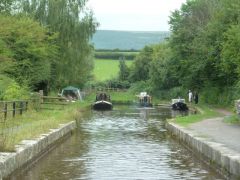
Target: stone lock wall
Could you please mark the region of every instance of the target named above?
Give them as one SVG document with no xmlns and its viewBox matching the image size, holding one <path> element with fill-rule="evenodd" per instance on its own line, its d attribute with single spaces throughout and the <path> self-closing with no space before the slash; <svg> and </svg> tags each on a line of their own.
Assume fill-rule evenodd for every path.
<svg viewBox="0 0 240 180">
<path fill-rule="evenodd" d="M 219 172 L 223 175 L 224 175 L 226 179 L 231 179 L 236 180 L 240 179 L 240 154 L 230 149 L 219 143 L 214 142 L 210 141 L 206 138 L 202 137 L 200 137 L 192 131 L 176 124 L 171 122 L 167 122 L 166 127 L 171 134 L 181 141 L 186 145 L 192 149 L 197 153 L 202 156 L 205 161 L 205 162 L 214 167 Z"/>
<path fill-rule="evenodd" d="M 4 153 L 0 153 L 0 180 L 7 177 L 16 170 L 22 167 L 33 160 L 36 159 L 49 149 L 49 147 L 53 145 L 59 140 L 64 137 L 76 128 L 76 123 L 77 122 L 73 121 L 71 123 L 65 124 L 60 125 L 60 128 L 56 129 L 51 129 L 49 133 L 45 134 L 42 134 L 39 138 L 32 140 L 25 140 L 20 143 L 22 144 L 17 145 L 16 148 L 16 152 Z"/>
</svg>

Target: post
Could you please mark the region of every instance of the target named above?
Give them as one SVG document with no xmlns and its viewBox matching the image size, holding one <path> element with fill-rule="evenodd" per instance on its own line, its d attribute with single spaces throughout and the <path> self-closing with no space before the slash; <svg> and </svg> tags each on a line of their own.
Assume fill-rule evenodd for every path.
<svg viewBox="0 0 240 180">
<path fill-rule="evenodd" d="M 23 102 L 21 100 L 20 105 L 20 115 L 22 115 L 23 111 Z"/>
<path fill-rule="evenodd" d="M 40 99 L 40 103 L 43 103 L 43 97 L 44 93 L 43 95 L 43 90 L 41 90 L 39 91 Z"/>
<path fill-rule="evenodd" d="M 13 102 L 13 117 L 15 117 L 16 111 L 16 102 Z"/>
<path fill-rule="evenodd" d="M 4 105 L 4 120 L 6 120 L 7 116 L 7 102 L 5 102 Z"/>
<path fill-rule="evenodd" d="M 28 101 L 26 101 L 25 104 L 25 111 L 29 110 L 28 109 Z"/>
</svg>

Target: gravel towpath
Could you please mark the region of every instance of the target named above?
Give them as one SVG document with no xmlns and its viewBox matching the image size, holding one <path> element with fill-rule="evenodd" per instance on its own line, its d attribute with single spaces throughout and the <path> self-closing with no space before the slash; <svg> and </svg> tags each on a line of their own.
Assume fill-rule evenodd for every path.
<svg viewBox="0 0 240 180">
<path fill-rule="evenodd" d="M 227 123 L 223 121 L 224 117 L 220 117 L 216 118 L 208 119 L 195 123 L 192 124 L 188 127 L 191 129 L 200 134 L 199 135 L 199 136 L 206 137 L 214 141 L 222 144 L 229 148 L 238 152 L 240 152 L 240 125 L 230 124 Z M 227 111 L 222 109 L 217 110 L 223 114 L 223 116 L 227 116 L 231 115 L 231 113 Z"/>
</svg>

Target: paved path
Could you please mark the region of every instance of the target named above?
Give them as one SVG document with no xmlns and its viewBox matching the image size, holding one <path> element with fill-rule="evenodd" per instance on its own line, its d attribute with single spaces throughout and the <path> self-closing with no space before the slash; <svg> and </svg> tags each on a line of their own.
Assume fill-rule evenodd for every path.
<svg viewBox="0 0 240 180">
<path fill-rule="evenodd" d="M 190 125 L 189 128 L 199 133 L 200 136 L 206 137 L 212 140 L 213 141 L 223 144 L 227 147 L 240 153 L 240 125 L 230 124 L 223 122 L 224 117 L 221 117 L 217 118 L 207 119 Z M 223 110 L 217 110 L 223 114 L 223 116 L 229 115 L 232 114 L 227 111 Z"/>
</svg>

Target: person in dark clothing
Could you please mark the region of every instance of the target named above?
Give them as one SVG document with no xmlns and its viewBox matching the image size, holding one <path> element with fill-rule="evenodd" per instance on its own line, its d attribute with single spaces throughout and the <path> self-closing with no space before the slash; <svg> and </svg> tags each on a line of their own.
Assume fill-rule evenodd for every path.
<svg viewBox="0 0 240 180">
<path fill-rule="evenodd" d="M 195 104 L 198 104 L 199 99 L 198 94 L 196 91 L 194 94 L 194 100 Z"/>
</svg>

